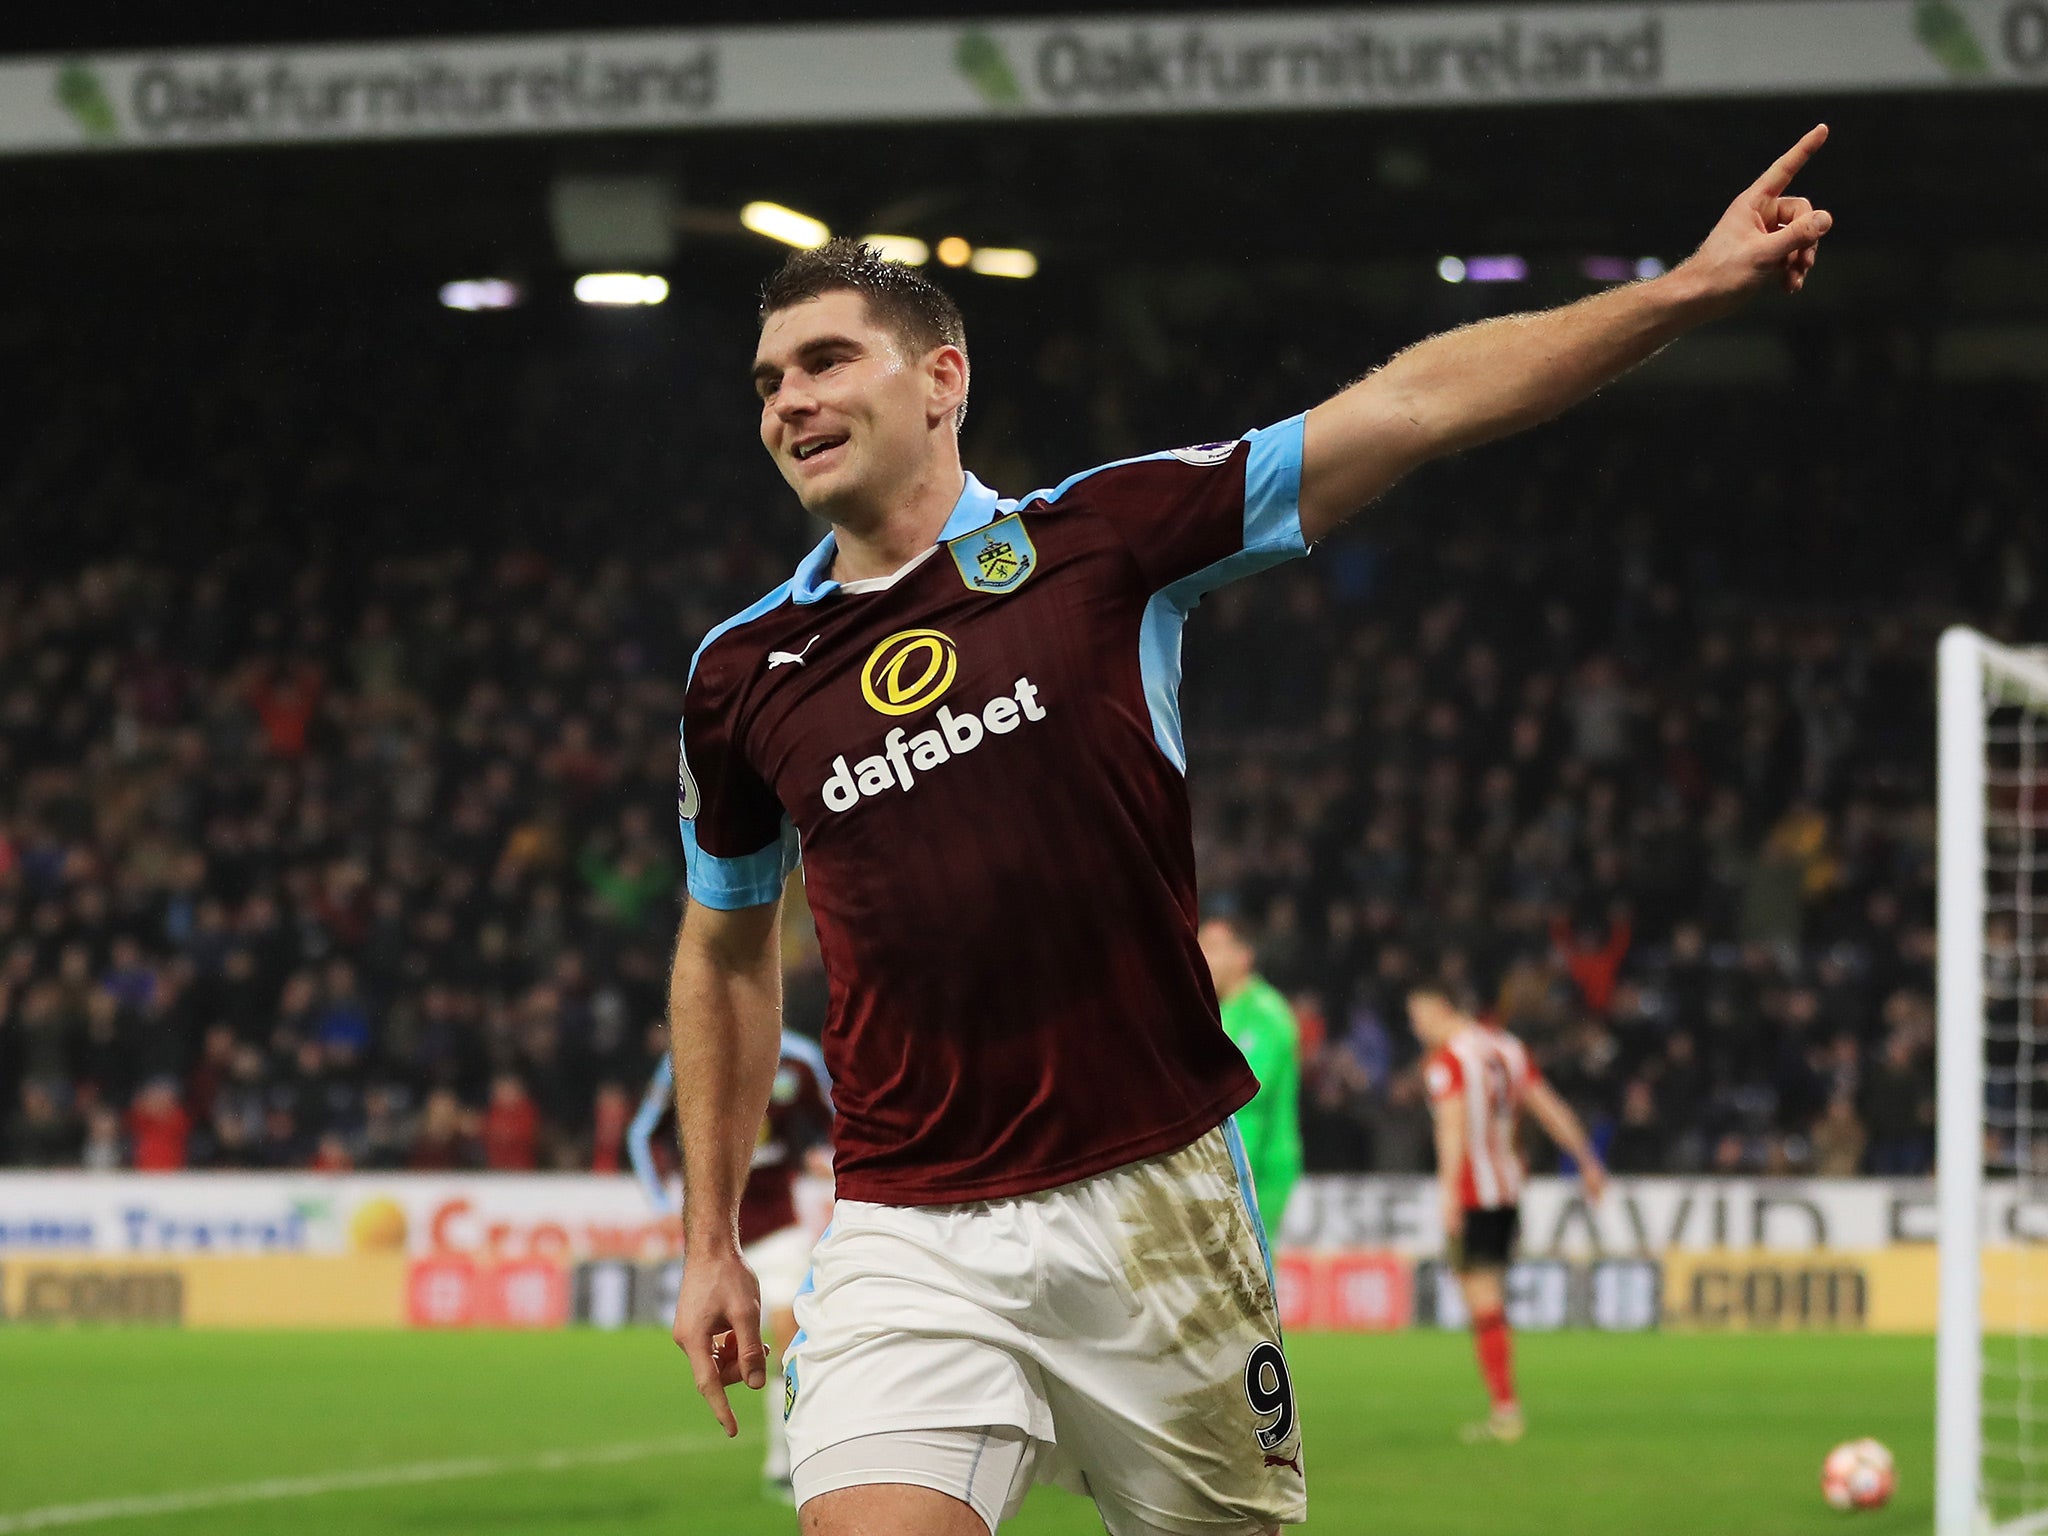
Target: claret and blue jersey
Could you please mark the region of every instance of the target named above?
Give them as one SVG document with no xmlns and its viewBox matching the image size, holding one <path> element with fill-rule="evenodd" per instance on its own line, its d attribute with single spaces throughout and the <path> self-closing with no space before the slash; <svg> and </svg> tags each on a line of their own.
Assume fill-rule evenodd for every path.
<svg viewBox="0 0 2048 1536">
<path fill-rule="evenodd" d="M 679 803 L 692 901 L 727 910 L 773 902 L 800 853 L 831 992 L 824 1046 L 835 1091 L 835 1172 L 841 1197 L 906 1205 L 990 1199 L 1045 1189 L 1188 1144 L 1250 1098 L 1257 1084 L 1224 1033 L 1196 937 L 1195 873 L 1177 695 L 1182 623 L 1205 591 L 1305 551 L 1298 508 L 1303 417 L 1244 437 L 1107 465 L 1012 502 L 969 478 L 936 546 L 890 578 L 842 585 L 828 578 L 836 547 L 829 534 L 785 584 L 709 633 L 693 661 L 685 697 Z"/>
</svg>

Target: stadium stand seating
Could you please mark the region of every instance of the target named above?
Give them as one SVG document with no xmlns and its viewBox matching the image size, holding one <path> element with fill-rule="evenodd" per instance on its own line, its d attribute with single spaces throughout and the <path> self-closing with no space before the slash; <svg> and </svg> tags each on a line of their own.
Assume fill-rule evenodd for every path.
<svg viewBox="0 0 2048 1536">
<path fill-rule="evenodd" d="M 745 320 L 678 300 L 656 316 L 445 316 L 383 301 L 295 310 L 276 298 L 10 322 L 6 342 L 27 406 L 1 447 L 0 769 L 0 1162 L 85 1167 L 616 1167 L 623 1112 L 657 1055 L 681 856 L 669 816 L 680 686 L 698 636 L 782 578 L 814 536 L 753 443 Z M 1205 898 L 1253 918 L 1265 972 L 1299 1005 L 1311 1167 L 1419 1169 L 1429 1152 L 1400 990 L 1426 970 L 1480 987 L 1625 1169 L 1924 1173 L 1932 1158 L 1933 636 L 1955 616 L 2015 638 L 2048 634 L 2039 513 L 2022 495 L 2048 468 L 2048 401 L 2024 390 L 1943 393 L 1859 374 L 1859 384 L 1772 394 L 1627 385 L 1571 422 L 1424 473 L 1309 561 L 1215 596 L 1188 628 L 1185 706 Z M 968 462 L 1010 495 L 1105 459 L 1258 425 L 1327 393 L 1368 360 L 1330 335 L 1259 363 L 1300 316 L 1276 310 L 1162 330 L 1150 355 L 1057 327 L 974 402 Z M 824 1008 L 815 952 L 791 924 L 791 1019 L 815 1031 Z"/>
</svg>

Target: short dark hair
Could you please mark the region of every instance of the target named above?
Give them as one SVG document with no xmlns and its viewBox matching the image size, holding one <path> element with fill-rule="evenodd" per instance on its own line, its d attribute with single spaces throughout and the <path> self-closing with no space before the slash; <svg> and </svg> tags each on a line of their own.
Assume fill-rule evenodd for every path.
<svg viewBox="0 0 2048 1536">
<path fill-rule="evenodd" d="M 907 264 L 885 259 L 874 248 L 842 235 L 813 250 L 794 250 L 760 290 L 759 319 L 764 326 L 770 314 L 839 290 L 859 293 L 870 318 L 921 353 L 946 344 L 966 350 L 964 319 L 956 303 L 944 291 Z M 965 423 L 965 396 L 953 416 L 956 434 Z"/>
<path fill-rule="evenodd" d="M 958 307 L 948 295 L 912 267 L 883 257 L 873 248 L 850 237 L 836 237 L 817 249 L 794 251 L 760 289 L 759 317 L 764 324 L 770 314 L 839 290 L 860 293 L 873 320 L 924 352 L 946 344 L 965 349 L 964 319 Z"/>
</svg>

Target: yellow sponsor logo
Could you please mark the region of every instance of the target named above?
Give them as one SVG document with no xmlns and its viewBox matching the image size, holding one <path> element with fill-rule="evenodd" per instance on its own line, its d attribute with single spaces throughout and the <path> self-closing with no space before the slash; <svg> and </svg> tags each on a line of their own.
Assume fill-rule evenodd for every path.
<svg viewBox="0 0 2048 1536">
<path fill-rule="evenodd" d="M 406 1245 L 408 1226 L 404 1211 L 396 1201 L 386 1196 L 372 1196 L 356 1208 L 349 1221 L 351 1246 L 357 1253 L 402 1252 Z"/>
<path fill-rule="evenodd" d="M 1668 1256 L 1665 1262 L 1664 1318 L 1670 1326 L 1726 1331 L 1861 1330 L 1867 1326 L 1873 1307 L 1871 1278 L 1864 1254 L 1821 1251 L 1813 1253 L 1731 1252 Z"/>
<path fill-rule="evenodd" d="M 957 650 L 951 638 L 935 629 L 914 629 L 895 633 L 877 644 L 869 656 L 862 672 L 862 688 L 865 699 L 875 711 L 891 716 L 903 716 L 917 712 L 940 699 L 951 686 L 957 671 Z"/>
<path fill-rule="evenodd" d="M 266 1253 L 187 1255 L 152 1256 L 72 1254 L 8 1260 L 0 1266 L 0 1329 L 16 1324 L 155 1324 L 193 1328 L 328 1328 L 399 1327 L 405 1322 L 408 1261 L 403 1253 L 320 1255 Z"/>
<path fill-rule="evenodd" d="M 22 1266 L 13 1280 L 6 1310 L 11 1320 L 20 1323 L 153 1323 L 175 1325 L 185 1322 L 187 1309 L 185 1277 L 173 1266 L 146 1268 L 121 1266 L 31 1264 Z"/>
</svg>

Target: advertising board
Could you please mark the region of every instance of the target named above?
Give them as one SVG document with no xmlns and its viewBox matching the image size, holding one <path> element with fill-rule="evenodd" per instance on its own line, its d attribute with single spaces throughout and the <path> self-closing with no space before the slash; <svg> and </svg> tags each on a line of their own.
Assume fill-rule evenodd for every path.
<svg viewBox="0 0 2048 1536">
<path fill-rule="evenodd" d="M 19 1253 L 87 1251 L 110 1254 L 473 1254 L 504 1258 L 540 1257 L 566 1262 L 594 1256 L 661 1257 L 680 1251 L 680 1224 L 673 1216 L 654 1212 L 631 1179 L 582 1175 L 413 1175 L 191 1174 L 169 1175 L 37 1173 L 0 1175 L 0 1258 Z"/>
<path fill-rule="evenodd" d="M 680 1226 L 623 1177 L 466 1175 L 121 1175 L 0 1173 L 0 1319 L 17 1324 L 124 1322 L 236 1327 L 666 1325 L 679 1281 Z M 1510 1275 L 1510 1308 L 1519 1326 L 1731 1330 L 1812 1328 L 1924 1333 L 1935 1325 L 1936 1234 L 1933 1185 L 1921 1180 L 1620 1179 L 1596 1209 L 1567 1180 L 1535 1179 L 1526 1194 L 1522 1261 Z M 1276 1278 L 1287 1328 L 1373 1331 L 1463 1324 L 1455 1287 L 1443 1269 L 1434 1184 L 1426 1178 L 1311 1176 L 1297 1188 L 1276 1255 Z M 1986 1327 L 2048 1329 L 2048 1278 L 2031 1284 L 2036 1265 L 2048 1268 L 2048 1205 L 1994 1183 L 1986 1199 Z M 822 1227 L 830 1197 L 825 1187 L 807 1182 L 800 1201 L 812 1230 Z"/>
<path fill-rule="evenodd" d="M 666 29 L 27 57 L 0 61 L 0 154 L 710 127 L 1465 107 L 1841 92 L 2026 89 L 2048 83 L 2048 0 L 1652 0 L 1648 3 L 1380 7 L 1256 13 L 1193 10 L 1177 15 Z"/>
<path fill-rule="evenodd" d="M 656 1259 L 679 1252 L 681 1227 L 674 1217 L 653 1212 L 630 1178 L 590 1175 L 0 1174 L 0 1257 L 22 1252 L 177 1253 L 468 1253 L 503 1257 Z M 1784 1251 L 1932 1246 L 1936 1231 L 1933 1183 L 1929 1180 L 1700 1178 L 1619 1178 L 1598 1208 L 1588 1206 L 1570 1180 L 1532 1179 L 1524 1201 L 1523 1249 L 1533 1255 L 1579 1260 L 1751 1248 Z M 1303 1179 L 1290 1203 L 1281 1242 L 1300 1249 L 1366 1249 L 1422 1257 L 1442 1251 L 1435 1191 L 1429 1178 L 1322 1175 Z M 1986 1242 L 1997 1248 L 2048 1243 L 2048 1199 L 2021 1199 L 2011 1184 L 1987 1188 Z M 821 1229 L 829 1195 L 807 1180 L 798 1194 L 808 1225 Z"/>
</svg>

